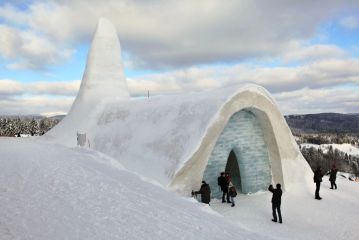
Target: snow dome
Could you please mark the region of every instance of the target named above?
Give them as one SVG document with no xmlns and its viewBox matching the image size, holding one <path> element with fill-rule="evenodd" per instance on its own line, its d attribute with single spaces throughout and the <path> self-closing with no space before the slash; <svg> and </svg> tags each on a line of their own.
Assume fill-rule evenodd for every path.
<svg viewBox="0 0 359 240">
<path fill-rule="evenodd" d="M 234 86 L 228 88 L 163 96 L 155 96 L 147 99 L 129 99 L 126 81 L 121 60 L 119 43 L 115 29 L 109 21 L 102 19 L 99 23 L 88 57 L 86 68 L 78 95 L 68 115 L 54 128 L 46 134 L 47 138 L 68 146 L 76 146 L 76 134 L 80 132 L 88 135 L 88 147 L 113 157 L 129 170 L 155 183 L 168 188 L 183 195 L 189 195 L 192 190 L 198 190 L 202 180 L 209 182 L 214 198 L 219 196 L 217 178 L 220 172 L 226 171 L 231 174 L 233 182 L 242 193 L 253 193 L 266 189 L 270 183 L 281 183 L 287 192 L 294 182 L 311 179 L 311 170 L 301 154 L 297 146 L 282 114 L 270 94 L 262 87 L 256 85 Z"/>
</svg>

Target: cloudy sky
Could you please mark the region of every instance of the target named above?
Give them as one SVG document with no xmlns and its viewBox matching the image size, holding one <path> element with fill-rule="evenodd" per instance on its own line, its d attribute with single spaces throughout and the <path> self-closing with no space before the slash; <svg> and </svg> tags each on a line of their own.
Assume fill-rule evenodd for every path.
<svg viewBox="0 0 359 240">
<path fill-rule="evenodd" d="M 99 17 L 104 16 L 113 22 L 119 35 L 129 88 L 133 97 L 146 95 L 148 90 L 153 94 L 165 94 L 255 83 L 265 87 L 273 94 L 284 114 L 328 112 L 350 113 L 359 111 L 359 0 L 338 1 L 334 0 L 225 0 L 168 0 L 164 1 L 156 0 L 14 0 L 6 1 L 0 0 L 0 114 L 46 114 L 67 113 L 78 90 L 84 69 L 88 49 Z"/>
</svg>

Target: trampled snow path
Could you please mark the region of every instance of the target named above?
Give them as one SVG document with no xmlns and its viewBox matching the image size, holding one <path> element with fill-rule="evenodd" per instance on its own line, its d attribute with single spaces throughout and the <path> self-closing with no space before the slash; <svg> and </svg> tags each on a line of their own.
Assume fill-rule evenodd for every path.
<svg viewBox="0 0 359 240">
<path fill-rule="evenodd" d="M 306 190 L 308 186 L 300 186 L 284 194 L 282 209 L 284 224 L 271 223 L 270 193 L 262 193 L 244 196 L 240 195 L 237 199 L 237 206 L 233 208 L 218 202 L 211 202 L 212 209 L 191 199 L 184 199 L 162 188 L 142 180 L 137 176 L 125 170 L 114 160 L 96 152 L 79 148 L 67 148 L 59 145 L 34 142 L 32 138 L 26 139 L 16 138 L 0 138 L 0 239 L 151 239 L 238 239 L 283 239 L 359 239 L 357 227 L 359 216 L 359 184 L 339 179 L 337 191 L 330 190 L 326 179 L 323 184 L 322 193 L 323 201 L 313 200 L 313 193 Z"/>
<path fill-rule="evenodd" d="M 268 192 L 251 195 L 239 195 L 236 199 L 236 207 L 231 208 L 229 204 L 223 204 L 218 201 L 212 203 L 212 208 L 220 213 L 232 222 L 239 222 L 247 229 L 260 231 L 264 235 L 273 237 L 277 239 L 298 239 L 302 240 L 313 239 L 321 239 L 325 240 L 332 239 L 341 239 L 352 240 L 359 239 L 359 232 L 358 228 L 359 216 L 359 183 L 352 182 L 339 176 L 337 182 L 338 190 L 331 190 L 328 178 L 324 176 L 320 194 L 323 199 L 319 201 L 314 199 L 314 192 L 308 192 L 298 189 L 294 192 L 284 192 L 282 200 L 282 214 L 284 223 L 282 224 L 271 222 L 271 198 L 272 194 Z"/>
</svg>

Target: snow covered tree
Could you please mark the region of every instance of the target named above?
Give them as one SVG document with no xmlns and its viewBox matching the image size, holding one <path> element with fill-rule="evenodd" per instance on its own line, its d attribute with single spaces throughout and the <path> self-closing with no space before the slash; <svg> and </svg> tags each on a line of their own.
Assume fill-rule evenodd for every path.
<svg viewBox="0 0 359 240">
<path fill-rule="evenodd" d="M 39 131 L 39 127 L 37 121 L 33 118 L 30 123 L 29 129 L 30 131 L 31 136 L 38 135 Z"/>
</svg>

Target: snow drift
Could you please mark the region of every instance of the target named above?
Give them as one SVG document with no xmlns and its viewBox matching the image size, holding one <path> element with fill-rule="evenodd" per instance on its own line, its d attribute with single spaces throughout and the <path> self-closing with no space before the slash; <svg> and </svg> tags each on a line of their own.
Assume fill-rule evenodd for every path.
<svg viewBox="0 0 359 240">
<path fill-rule="evenodd" d="M 207 206 L 199 207 L 198 203 L 179 198 L 173 194 L 159 187 L 142 180 L 137 176 L 127 171 L 116 161 L 102 154 L 81 148 L 68 148 L 57 145 L 36 142 L 32 139 L 8 138 L 1 138 L 0 143 L 0 164 L 2 173 L 0 179 L 0 239 L 6 240 L 15 239 L 54 240 L 71 239 L 177 239 L 191 239 L 195 236 L 199 239 L 218 239 L 218 235 L 230 239 L 240 234 L 244 239 L 258 239 L 258 235 L 235 224 L 230 224 Z"/>
</svg>

